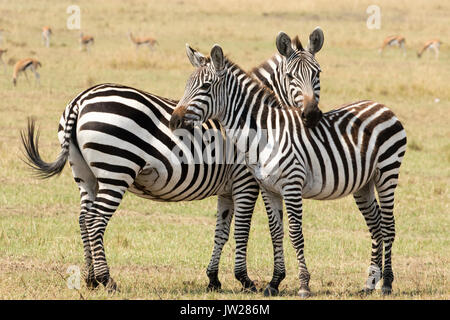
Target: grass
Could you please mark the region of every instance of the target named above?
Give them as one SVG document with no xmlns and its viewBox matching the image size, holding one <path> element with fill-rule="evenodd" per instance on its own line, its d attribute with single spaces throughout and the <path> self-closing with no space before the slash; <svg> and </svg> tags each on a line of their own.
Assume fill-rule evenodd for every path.
<svg viewBox="0 0 450 320">
<path fill-rule="evenodd" d="M 401 172 L 395 211 L 397 235 L 393 250 L 393 266 L 395 275 L 393 299 L 449 299 L 449 226 L 450 145 L 449 141 L 450 61 L 448 15 L 450 5 L 439 1 L 378 1 L 382 17 L 381 30 L 368 30 L 366 25 L 368 1 L 343 1 L 338 8 L 329 6 L 326 1 L 303 2 L 243 1 L 212 2 L 192 1 L 76 1 L 81 9 L 82 32 L 95 36 L 95 42 L 90 54 L 79 51 L 78 39 L 79 31 L 66 29 L 66 3 L 58 1 L 0 1 L 0 28 L 6 29 L 1 47 L 6 47 L 7 73 L 0 77 L 0 299 L 80 299 L 80 294 L 87 299 L 258 299 L 263 295 L 243 293 L 233 275 L 234 241 L 229 241 L 224 249 L 219 274 L 224 290 L 218 293 L 207 293 L 206 267 L 212 250 L 215 219 L 216 198 L 184 203 L 155 203 L 128 194 L 109 224 L 105 237 L 106 251 L 112 275 L 119 284 L 122 292 L 110 297 L 103 288 L 89 292 L 83 283 L 79 292 L 68 289 L 65 280 L 69 265 L 83 266 L 83 256 L 78 224 L 78 191 L 68 166 L 59 178 L 43 181 L 35 179 L 23 163 L 19 133 L 26 125 L 26 116 L 36 116 L 41 130 L 41 148 L 44 159 L 54 159 L 59 151 L 56 133 L 59 119 L 66 105 L 77 93 L 95 83 L 118 82 L 171 98 L 180 97 L 191 69 L 183 47 L 186 42 L 206 54 L 217 41 L 232 59 L 248 70 L 275 53 L 274 38 L 280 29 L 293 36 L 297 33 L 305 44 L 312 28 L 320 24 L 325 33 L 325 44 L 317 58 L 322 68 L 321 109 L 328 110 L 339 104 L 364 99 L 371 99 L 384 103 L 396 113 L 406 128 L 409 143 Z M 383 299 L 379 293 L 364 298 L 356 294 L 365 281 L 370 252 L 370 235 L 351 197 L 339 200 L 324 202 L 306 200 L 304 213 L 305 252 L 315 299 Z M 271 244 L 263 204 L 259 201 L 253 218 L 248 255 L 249 276 L 262 288 L 270 280 L 273 266 Z M 42 61 L 41 87 L 20 77 L 16 89 L 11 84 L 12 63 L 29 55 Z M 297 266 L 293 249 L 286 236 L 285 249 L 287 277 L 281 284 L 281 296 L 273 299 L 295 299 L 298 287 Z M 407 57 L 391 47 L 381 58 L 376 51 L 385 36 L 397 33 L 407 37 Z M 125 35 L 129 32 L 157 37 L 160 45 L 153 54 L 145 47 L 137 51 Z M 443 42 L 439 61 L 427 54 L 418 60 L 415 54 L 423 41 L 438 36 Z M 51 25 L 55 34 L 48 50 L 41 44 L 40 29 L 44 25 Z"/>
</svg>

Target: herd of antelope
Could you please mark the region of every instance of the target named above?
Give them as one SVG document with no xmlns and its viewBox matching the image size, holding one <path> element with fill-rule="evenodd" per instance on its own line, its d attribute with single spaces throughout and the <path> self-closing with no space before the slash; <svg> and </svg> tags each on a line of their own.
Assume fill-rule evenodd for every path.
<svg viewBox="0 0 450 320">
<path fill-rule="evenodd" d="M 19 74 L 23 73 L 28 81 L 27 70 L 30 70 L 34 75 L 37 83 L 39 84 L 40 75 L 37 71 L 37 68 L 42 66 L 39 60 L 32 58 L 24 58 L 15 63 L 13 71 L 13 83 L 15 87 L 17 83 L 17 78 Z M 401 49 L 404 55 L 406 55 L 406 44 L 405 37 L 399 35 L 386 37 L 378 50 L 380 55 L 381 55 L 386 48 L 395 46 Z M 158 42 L 154 37 L 136 37 L 130 32 L 128 32 L 128 37 L 137 49 L 142 46 L 146 46 L 153 52 Z M 436 59 L 438 59 L 439 55 L 440 45 L 443 43 L 438 39 L 433 39 L 425 42 L 417 53 L 417 57 L 420 58 L 426 50 L 433 51 Z M 80 51 L 87 51 L 89 54 L 91 46 L 94 44 L 94 37 L 90 35 L 86 35 L 81 32 L 79 37 Z M 41 33 L 43 45 L 48 48 L 50 47 L 50 41 L 53 34 L 52 29 L 48 26 L 44 26 Z M 3 59 L 3 55 L 7 53 L 7 49 L 0 48 L 0 62 L 3 66 L 4 72 L 7 73 L 7 65 Z M 5 30 L 0 28 L 0 46 L 2 45 L 2 35 Z"/>
<path fill-rule="evenodd" d="M 37 71 L 37 68 L 42 66 L 41 62 L 33 58 L 24 58 L 16 62 L 13 69 L 13 85 L 16 86 L 19 74 L 24 74 L 26 79 L 28 80 L 27 70 L 30 70 L 34 75 L 37 83 L 39 84 L 40 75 Z M 141 46 L 147 46 L 151 51 L 155 51 L 155 46 L 158 45 L 158 41 L 152 37 L 134 37 L 130 31 L 128 37 L 136 47 L 137 50 Z M 90 35 L 86 35 L 82 32 L 80 32 L 79 39 L 80 51 L 87 51 L 89 54 L 91 46 L 94 44 L 94 37 Z M 41 33 L 43 45 L 48 48 L 50 48 L 50 44 L 53 33 L 50 26 L 44 26 Z M 4 73 L 7 73 L 7 64 L 2 57 L 7 53 L 8 49 L 1 48 L 3 40 L 3 34 L 5 30 L 0 28 L 0 63 L 3 65 Z"/>
<path fill-rule="evenodd" d="M 385 38 L 379 50 L 380 56 L 386 47 L 396 46 L 401 49 L 404 55 L 406 55 L 406 42 L 405 37 L 399 35 L 394 36 L 389 36 Z M 434 39 L 427 41 L 422 45 L 420 49 L 417 53 L 419 59 L 426 50 L 433 51 L 436 59 L 438 59 L 440 46 L 443 43 L 438 39 Z"/>
</svg>

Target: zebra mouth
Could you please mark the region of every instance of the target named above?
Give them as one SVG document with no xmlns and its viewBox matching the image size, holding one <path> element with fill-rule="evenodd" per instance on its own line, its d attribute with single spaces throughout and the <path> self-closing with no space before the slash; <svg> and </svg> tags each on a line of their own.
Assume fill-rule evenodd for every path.
<svg viewBox="0 0 450 320">
<path fill-rule="evenodd" d="M 195 127 L 200 125 L 201 123 L 200 118 L 197 114 L 191 113 L 189 111 L 184 115 L 182 123 L 182 127 L 186 129 L 192 129 Z"/>
<path fill-rule="evenodd" d="M 183 119 L 182 123 L 181 123 L 180 127 L 188 130 L 192 130 L 194 127 L 194 121 L 189 119 Z"/>
<path fill-rule="evenodd" d="M 198 120 L 187 119 L 183 118 L 185 119 L 182 119 L 177 128 L 185 129 L 188 130 L 192 130 L 196 127 L 200 127 L 202 124 L 202 122 Z"/>
</svg>

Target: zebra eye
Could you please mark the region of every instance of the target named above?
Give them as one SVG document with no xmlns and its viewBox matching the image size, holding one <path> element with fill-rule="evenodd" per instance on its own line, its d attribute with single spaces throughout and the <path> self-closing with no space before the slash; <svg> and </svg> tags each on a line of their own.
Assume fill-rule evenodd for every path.
<svg viewBox="0 0 450 320">
<path fill-rule="evenodd" d="M 205 89 L 206 90 L 210 88 L 211 84 L 210 82 L 206 82 L 201 85 L 201 89 Z"/>
<path fill-rule="evenodd" d="M 291 80 L 295 79 L 294 78 L 293 74 L 292 73 L 288 73 L 286 74 L 288 79 Z"/>
</svg>

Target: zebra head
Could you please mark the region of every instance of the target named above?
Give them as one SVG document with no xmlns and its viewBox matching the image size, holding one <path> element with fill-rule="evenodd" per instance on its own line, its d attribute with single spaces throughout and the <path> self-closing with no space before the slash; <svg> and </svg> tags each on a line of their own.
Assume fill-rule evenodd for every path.
<svg viewBox="0 0 450 320">
<path fill-rule="evenodd" d="M 211 58 L 206 57 L 186 44 L 186 49 L 187 55 L 191 63 L 196 69 L 191 75 L 187 82 L 183 98 L 179 101 L 173 113 L 168 126 L 173 130 L 177 129 L 181 127 L 189 128 L 202 123 L 208 119 L 213 118 L 218 114 L 218 104 L 213 104 L 211 97 L 213 94 L 219 92 L 219 87 L 223 86 L 220 81 L 221 74 L 220 70 L 224 69 L 224 59 L 222 50 L 217 44 L 211 51 Z M 222 65 L 218 65 L 217 57 L 222 57 Z"/>
<path fill-rule="evenodd" d="M 320 74 L 321 70 L 319 65 L 315 58 L 315 54 L 322 48 L 324 40 L 323 32 L 320 27 L 316 27 L 310 35 L 308 47 L 304 49 L 298 37 L 295 37 L 293 41 L 286 33 L 280 32 L 276 39 L 276 46 L 283 60 L 280 66 L 280 78 L 284 79 L 284 83 L 288 97 L 289 105 L 300 107 L 303 111 L 301 117 L 306 126 L 313 127 L 322 118 L 322 113 L 318 107 L 320 95 Z"/>
</svg>

